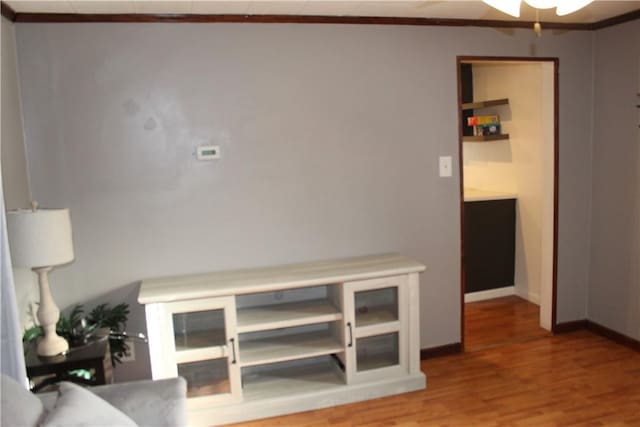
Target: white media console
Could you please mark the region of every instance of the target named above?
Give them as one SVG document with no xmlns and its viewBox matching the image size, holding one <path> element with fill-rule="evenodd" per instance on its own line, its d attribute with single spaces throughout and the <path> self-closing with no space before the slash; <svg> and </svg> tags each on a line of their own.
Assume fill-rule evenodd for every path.
<svg viewBox="0 0 640 427">
<path fill-rule="evenodd" d="M 188 381 L 188 421 L 193 425 L 218 425 L 327 407 L 422 389 L 426 387 L 426 379 L 420 368 L 419 303 L 419 273 L 425 269 L 424 265 L 400 255 L 381 255 L 254 269 L 216 272 L 205 274 L 142 280 L 138 301 L 145 305 L 152 373 L 154 379 L 182 376 Z"/>
</svg>

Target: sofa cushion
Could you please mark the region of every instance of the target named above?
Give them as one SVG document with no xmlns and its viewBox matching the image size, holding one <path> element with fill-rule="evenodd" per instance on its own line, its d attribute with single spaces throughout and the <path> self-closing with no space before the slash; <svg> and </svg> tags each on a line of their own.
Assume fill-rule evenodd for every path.
<svg viewBox="0 0 640 427">
<path fill-rule="evenodd" d="M 43 405 L 40 400 L 25 387 L 21 385 L 11 378 L 2 374 L 0 388 L 1 401 L 0 422 L 0 426 L 24 426 L 26 427 L 37 426 L 45 412 Z"/>
<path fill-rule="evenodd" d="M 142 380 L 90 387 L 90 391 L 120 410 L 133 420 L 140 427 L 172 427 L 188 425 L 186 405 L 186 394 L 187 384 L 183 377 L 156 380 Z M 53 409 L 57 396 L 57 392 L 39 393 L 38 398 L 42 401 L 46 411 Z"/>
<path fill-rule="evenodd" d="M 141 427 L 169 427 L 184 426 L 188 425 L 186 405 L 186 395 L 187 383 L 183 377 L 155 380 L 142 380 L 92 387 L 91 391 L 125 413 Z"/>
<path fill-rule="evenodd" d="M 94 394 L 89 390 L 75 384 L 67 382 L 60 382 L 58 396 L 55 405 L 46 416 L 42 425 L 44 427 L 56 427 L 60 426 L 71 427 L 107 426 L 134 427 L 138 425 L 125 414 Z"/>
</svg>

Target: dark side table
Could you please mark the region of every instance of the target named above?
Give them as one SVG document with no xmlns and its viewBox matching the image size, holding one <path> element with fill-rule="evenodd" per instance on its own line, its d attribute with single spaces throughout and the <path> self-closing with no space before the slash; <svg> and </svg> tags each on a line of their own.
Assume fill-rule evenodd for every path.
<svg viewBox="0 0 640 427">
<path fill-rule="evenodd" d="M 37 355 L 35 343 L 26 346 L 26 359 L 27 375 L 34 385 L 31 391 L 36 392 L 49 385 L 62 381 L 68 381 L 86 385 L 96 385 L 109 384 L 113 382 L 113 372 L 108 338 L 102 338 L 79 347 L 71 348 L 66 354 L 49 357 L 42 357 Z M 92 379 L 88 380 L 74 375 L 70 375 L 69 370 L 84 369 L 89 371 L 92 375 Z M 40 381 L 34 381 L 40 377 L 47 377 Z"/>
</svg>

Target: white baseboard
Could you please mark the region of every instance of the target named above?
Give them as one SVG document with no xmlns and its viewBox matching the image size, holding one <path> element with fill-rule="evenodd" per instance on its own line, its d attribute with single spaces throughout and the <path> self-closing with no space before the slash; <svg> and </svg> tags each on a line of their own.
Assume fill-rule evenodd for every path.
<svg viewBox="0 0 640 427">
<path fill-rule="evenodd" d="M 540 305 L 540 298 L 539 294 L 531 292 L 527 292 L 516 288 L 515 293 L 518 296 L 534 304 L 539 305 Z"/>
<path fill-rule="evenodd" d="M 515 295 L 515 286 L 509 286 L 505 287 L 469 293 L 465 293 L 464 298 L 465 303 L 469 302 L 473 302 L 485 300 L 507 296 Z"/>
</svg>

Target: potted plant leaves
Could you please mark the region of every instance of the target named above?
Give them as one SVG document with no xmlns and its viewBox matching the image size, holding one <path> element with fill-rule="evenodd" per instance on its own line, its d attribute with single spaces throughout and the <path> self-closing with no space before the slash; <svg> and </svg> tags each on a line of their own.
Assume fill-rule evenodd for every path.
<svg viewBox="0 0 640 427">
<path fill-rule="evenodd" d="M 129 313 L 129 306 L 125 303 L 121 303 L 111 308 L 106 302 L 93 308 L 85 318 L 83 305 L 75 305 L 67 316 L 61 314 L 56 327 L 56 332 L 67 340 L 72 348 L 87 344 L 92 339 L 108 336 L 110 348 L 112 365 L 115 367 L 117 363 L 121 363 L 125 353 L 130 349 L 126 338 L 135 338 L 147 341 L 142 334 L 130 335 L 125 331 Z M 24 331 L 23 342 L 31 342 L 43 335 L 42 327 L 34 326 Z"/>
</svg>

